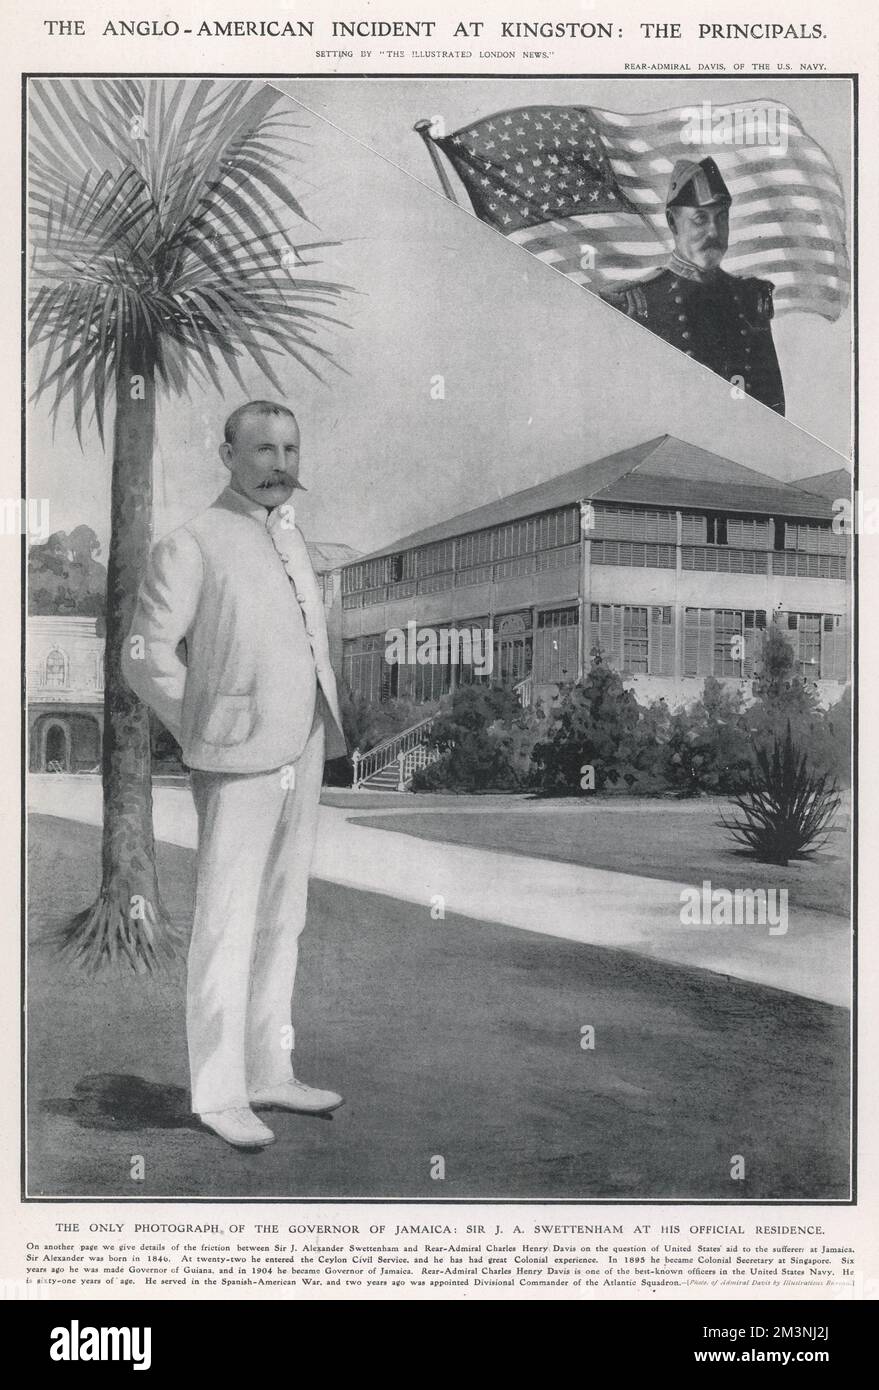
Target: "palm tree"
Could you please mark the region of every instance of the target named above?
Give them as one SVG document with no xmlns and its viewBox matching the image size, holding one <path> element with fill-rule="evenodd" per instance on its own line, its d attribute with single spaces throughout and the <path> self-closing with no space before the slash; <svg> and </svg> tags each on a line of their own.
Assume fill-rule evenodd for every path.
<svg viewBox="0 0 879 1390">
<path fill-rule="evenodd" d="M 346 287 L 297 274 L 298 266 L 315 264 L 299 253 L 335 244 L 316 240 L 293 246 L 287 223 L 308 221 L 283 177 L 296 141 L 280 94 L 256 82 L 125 80 L 41 81 L 31 83 L 29 184 L 32 243 L 31 345 L 41 350 L 34 396 L 48 394 L 53 421 L 69 399 L 80 446 L 88 409 L 104 445 L 106 406 L 115 402 L 105 664 L 102 879 L 99 897 L 62 932 L 62 944 L 89 969 L 116 960 L 143 971 L 175 952 L 176 934 L 160 899 L 154 853 L 148 712 L 121 678 L 121 657 L 151 541 L 152 468 L 157 392 L 186 393 L 193 382 L 223 391 L 223 365 L 246 393 L 240 365 L 248 357 L 281 392 L 274 362 L 292 359 L 319 377 L 318 364 L 334 357 L 316 338 Z"/>
</svg>

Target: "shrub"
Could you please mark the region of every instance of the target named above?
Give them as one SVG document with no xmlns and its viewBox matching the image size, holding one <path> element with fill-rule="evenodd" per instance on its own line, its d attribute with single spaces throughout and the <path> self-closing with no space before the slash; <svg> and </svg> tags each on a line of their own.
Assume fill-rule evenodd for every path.
<svg viewBox="0 0 879 1390">
<path fill-rule="evenodd" d="M 521 743 L 534 716 L 522 709 L 512 686 L 475 683 L 460 688 L 443 702 L 426 742 L 441 753 L 439 760 L 415 773 L 412 784 L 413 791 L 446 789 L 456 791 L 517 790 L 527 783 L 527 754 L 524 762 L 516 741 Z"/>
<path fill-rule="evenodd" d="M 561 688 L 559 699 L 549 713 L 549 731 L 547 737 L 535 746 L 533 755 L 538 785 L 545 794 L 572 794 L 581 792 L 581 770 L 585 764 L 594 768 L 596 790 L 623 788 L 630 789 L 650 773 L 640 726 L 642 711 L 633 692 L 625 690 L 620 674 L 606 664 L 600 648 L 594 647 L 589 671 L 582 684 L 569 684 Z"/>
<path fill-rule="evenodd" d="M 511 770 L 519 787 L 525 788 L 537 785 L 534 763 L 534 750 L 537 744 L 545 739 L 548 728 L 548 720 L 542 706 L 538 704 L 534 709 L 522 709 L 509 720 L 499 720 L 489 728 L 490 736 L 497 746 L 500 755 Z"/>
<path fill-rule="evenodd" d="M 749 723 L 755 737 L 770 746 L 775 737 L 782 738 L 789 722 L 796 742 L 801 741 L 801 736 L 820 715 L 818 693 L 815 684 L 806 680 L 798 673 L 793 647 L 777 623 L 773 621 L 766 632 L 752 685 L 753 702 L 749 709 Z"/>
<path fill-rule="evenodd" d="M 816 770 L 825 772 L 843 785 L 849 785 L 851 780 L 852 694 L 850 686 L 846 686 L 839 700 L 827 709 L 822 711 L 808 746 L 810 761 Z"/>
<path fill-rule="evenodd" d="M 849 784 L 851 772 L 851 691 L 847 686 L 838 701 L 828 709 L 821 709 L 816 685 L 802 677 L 796 669 L 796 660 L 792 646 L 776 623 L 772 623 L 767 632 L 760 661 L 753 685 L 754 701 L 747 713 L 750 736 L 755 746 L 771 750 L 776 739 L 783 739 L 786 729 L 790 726 L 794 742 L 806 751 L 812 769 L 842 783 Z"/>
<path fill-rule="evenodd" d="M 436 704 L 421 704 L 405 699 L 385 701 L 380 703 L 368 701 L 361 695 L 352 693 L 345 682 L 339 684 L 339 696 L 344 732 L 352 750 L 367 751 L 379 743 L 425 718 L 437 708 Z"/>
<path fill-rule="evenodd" d="M 751 787 L 732 798 L 732 804 L 743 814 L 741 819 L 720 818 L 720 822 L 752 858 L 786 866 L 791 858 L 809 859 L 826 843 L 828 827 L 840 803 L 836 783 L 825 774 L 810 771 L 806 754 L 797 750 L 789 724 L 784 739 L 775 738 L 771 753 L 763 746 L 756 750 L 756 766 Z"/>
<path fill-rule="evenodd" d="M 743 693 L 737 688 L 729 688 L 713 677 L 706 677 L 702 696 L 687 708 L 676 711 L 672 717 L 663 762 L 663 768 L 668 785 L 685 794 L 733 790 L 741 784 L 753 764 L 753 748 L 745 717 Z"/>
</svg>

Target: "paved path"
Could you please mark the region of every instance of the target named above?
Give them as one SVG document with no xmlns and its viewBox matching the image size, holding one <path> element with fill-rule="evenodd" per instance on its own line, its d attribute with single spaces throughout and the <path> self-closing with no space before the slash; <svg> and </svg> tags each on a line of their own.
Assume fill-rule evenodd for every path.
<svg viewBox="0 0 879 1390">
<path fill-rule="evenodd" d="M 624 950 L 769 986 L 844 1007 L 850 1003 L 851 957 L 849 923 L 841 917 L 791 906 L 787 933 L 770 935 L 767 925 L 682 927 L 680 918 L 682 883 L 432 841 L 356 824 L 356 810 L 322 806 L 313 875 L 325 880 L 423 905 L 427 921 L 442 908 L 472 918 L 602 947 Z M 101 824 L 101 786 L 97 777 L 34 774 L 29 779 L 29 810 L 92 824 Z M 159 787 L 154 791 L 154 820 L 157 839 L 192 849 L 196 841 L 196 815 L 188 787 Z"/>
</svg>

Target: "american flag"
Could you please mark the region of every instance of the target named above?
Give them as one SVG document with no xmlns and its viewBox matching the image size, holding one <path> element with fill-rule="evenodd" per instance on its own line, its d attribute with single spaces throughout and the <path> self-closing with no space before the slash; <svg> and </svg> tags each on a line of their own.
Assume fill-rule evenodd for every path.
<svg viewBox="0 0 879 1390">
<path fill-rule="evenodd" d="M 844 196 L 833 163 L 784 103 L 763 101 L 749 104 L 710 105 L 710 125 L 694 126 L 706 136 L 704 143 L 693 143 L 694 108 L 676 108 L 653 113 L 623 114 L 588 107 L 530 106 L 495 114 L 436 140 L 465 185 L 476 215 L 584 287 L 599 291 L 616 282 L 643 278 L 665 265 L 672 243 L 665 217 L 665 196 L 675 160 L 713 156 L 731 193 L 730 246 L 723 267 L 733 274 L 758 276 L 773 281 L 775 312 L 809 311 L 835 321 L 848 301 L 850 279 Z M 746 132 L 757 118 L 775 138 L 751 143 L 739 137 L 722 144 L 723 132 Z"/>
</svg>

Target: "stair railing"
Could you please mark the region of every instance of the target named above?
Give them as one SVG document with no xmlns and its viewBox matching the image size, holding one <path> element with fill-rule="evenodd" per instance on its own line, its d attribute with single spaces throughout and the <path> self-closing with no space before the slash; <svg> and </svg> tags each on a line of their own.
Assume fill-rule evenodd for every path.
<svg viewBox="0 0 879 1390">
<path fill-rule="evenodd" d="M 359 789 L 367 779 L 395 762 L 399 763 L 400 755 L 408 753 L 422 743 L 433 724 L 436 716 L 432 715 L 383 740 L 365 753 L 354 752 L 352 756 L 353 770 L 352 789 Z"/>
<path fill-rule="evenodd" d="M 398 770 L 398 790 L 405 790 L 416 770 L 438 760 L 439 751 L 428 747 L 423 741 L 435 722 L 436 714 L 432 715 L 383 740 L 365 753 L 355 750 L 352 756 L 353 771 L 352 789 L 360 789 L 369 778 L 396 762 Z M 531 674 L 513 687 L 522 708 L 531 708 L 533 696 L 533 679 Z"/>
<path fill-rule="evenodd" d="M 441 750 L 421 742 L 415 747 L 398 755 L 399 770 L 397 790 L 402 793 L 407 790 L 414 774 L 418 770 L 435 762 L 442 756 Z"/>
</svg>

